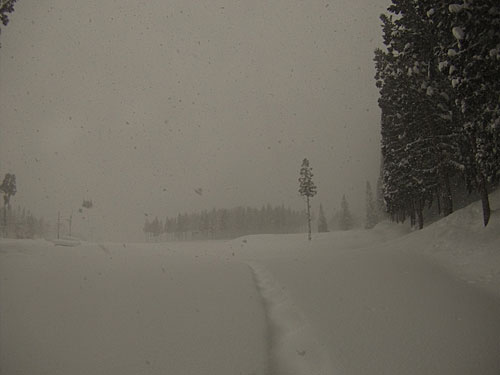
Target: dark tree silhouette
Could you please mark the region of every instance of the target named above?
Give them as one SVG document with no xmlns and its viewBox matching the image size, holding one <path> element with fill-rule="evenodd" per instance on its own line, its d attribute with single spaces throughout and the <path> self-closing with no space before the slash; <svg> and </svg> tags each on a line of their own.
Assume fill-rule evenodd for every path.
<svg viewBox="0 0 500 375">
<path fill-rule="evenodd" d="M 346 197 L 343 195 L 341 203 L 341 211 L 339 221 L 339 228 L 342 230 L 347 230 L 352 229 L 353 225 L 353 220 L 349 207 Z"/>
<path fill-rule="evenodd" d="M 4 211 L 3 215 L 5 231 L 7 231 L 7 209 L 10 204 L 10 198 L 15 195 L 17 191 L 16 183 L 16 179 L 15 174 L 7 173 L 0 187 L 0 191 L 4 194 Z"/>
<path fill-rule="evenodd" d="M 13 12 L 14 10 L 14 5 L 16 1 L 17 0 L 0 0 L 0 21 L 4 27 L 5 26 L 7 25 L 9 21 L 8 14 Z M 1 34 L 1 30 L 0 28 L 0 32 Z"/>
<path fill-rule="evenodd" d="M 365 228 L 367 229 L 371 229 L 377 224 L 378 220 L 377 209 L 375 201 L 373 195 L 370 182 L 368 180 L 366 183 L 366 215 Z"/>
<path fill-rule="evenodd" d="M 312 173 L 312 169 L 309 162 L 307 158 L 304 158 L 302 164 L 300 171 L 300 175 L 299 182 L 300 185 L 299 190 L 300 195 L 306 197 L 307 209 L 308 231 L 308 239 L 311 240 L 311 223 L 310 202 L 310 198 L 314 197 L 317 193 L 317 189 L 312 180 L 313 175 Z"/>
<path fill-rule="evenodd" d="M 483 221 L 486 226 L 490 218 L 489 190 L 500 182 L 500 103 L 497 98 L 500 91 L 500 47 L 500 10 L 497 0 L 487 0 L 458 2 L 454 0 L 392 0 L 387 13 L 381 16 L 385 50 L 376 49 L 375 56 L 377 85 L 380 90 L 379 106 L 381 110 L 384 199 L 387 211 L 396 221 L 404 221 L 407 216 L 422 229 L 424 206 L 437 201 L 438 209 L 445 216 L 453 212 L 452 182 L 461 177 L 469 191 L 475 190 L 480 194 L 483 208 Z"/>
<path fill-rule="evenodd" d="M 327 220 L 325 216 L 322 204 L 321 203 L 319 208 L 318 223 L 318 231 L 319 233 L 328 232 L 328 229 Z"/>
</svg>

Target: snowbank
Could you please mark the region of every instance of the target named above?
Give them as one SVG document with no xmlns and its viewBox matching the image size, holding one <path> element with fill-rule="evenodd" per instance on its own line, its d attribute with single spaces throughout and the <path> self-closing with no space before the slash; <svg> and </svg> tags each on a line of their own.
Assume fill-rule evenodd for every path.
<svg viewBox="0 0 500 375">
<path fill-rule="evenodd" d="M 429 256 L 448 270 L 470 284 L 474 284 L 500 298 L 500 189 L 490 195 L 490 203 L 492 211 L 490 221 L 487 227 L 483 227 L 481 202 L 475 202 L 430 225 L 422 230 L 412 234 L 405 239 L 410 247 Z"/>
</svg>

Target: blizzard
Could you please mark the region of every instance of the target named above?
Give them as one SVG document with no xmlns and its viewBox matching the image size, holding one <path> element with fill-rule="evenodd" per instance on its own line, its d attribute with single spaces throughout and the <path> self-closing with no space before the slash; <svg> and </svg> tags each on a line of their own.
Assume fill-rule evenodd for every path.
<svg viewBox="0 0 500 375">
<path fill-rule="evenodd" d="M 76 246 L 55 246 L 53 242 L 42 240 L 0 240 L 0 374 L 212 374 L 216 375 L 377 374 L 500 374 L 500 193 L 490 195 L 493 211 L 490 224 L 485 229 L 481 224 L 481 207 L 477 202 L 415 232 L 406 226 L 383 222 L 372 229 L 314 234 L 310 242 L 306 234 L 282 235 L 252 235 L 228 241 L 205 241 L 132 244 L 82 242 Z"/>
</svg>

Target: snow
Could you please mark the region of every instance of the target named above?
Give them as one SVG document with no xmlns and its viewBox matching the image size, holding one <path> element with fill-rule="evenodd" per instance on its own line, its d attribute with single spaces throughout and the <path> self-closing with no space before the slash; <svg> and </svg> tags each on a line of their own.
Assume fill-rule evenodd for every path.
<svg viewBox="0 0 500 375">
<path fill-rule="evenodd" d="M 74 247 L 55 246 L 50 241 L 0 240 L 0 372 L 7 374 L 201 374 L 439 374 L 499 374 L 500 367 L 500 191 L 491 195 L 492 216 L 488 228 L 481 225 L 481 204 L 477 202 L 419 231 L 412 231 L 408 226 L 382 222 L 372 229 L 313 234 L 313 241 L 307 241 L 307 235 L 255 235 L 232 240 L 153 244 L 82 243 Z"/>
<path fill-rule="evenodd" d="M 490 57 L 495 58 L 496 56 L 496 59 L 500 59 L 500 45 L 497 45 L 496 48 L 491 49 L 489 52 Z"/>
<path fill-rule="evenodd" d="M 67 236 L 65 236 L 58 239 L 53 239 L 52 241 L 55 245 L 60 246 L 70 246 L 72 247 L 77 246 L 80 244 L 80 240 L 78 238 Z"/>
<path fill-rule="evenodd" d="M 458 26 L 456 26 L 452 28 L 452 33 L 455 38 L 460 41 L 461 40 L 463 40 L 465 36 L 465 34 L 462 28 Z"/>
<path fill-rule="evenodd" d="M 470 284 L 477 284 L 484 290 L 496 295 L 500 299 L 500 189 L 489 196 L 492 209 L 489 225 L 485 228 L 482 223 L 482 210 L 480 202 L 475 202 L 466 208 L 458 211 L 426 228 L 418 235 L 422 237 L 422 249 L 425 249 L 425 254 L 433 258 L 461 279 Z M 412 240 L 411 235 L 408 240 Z"/>
<path fill-rule="evenodd" d="M 312 374 L 325 375 L 332 374 L 332 366 L 326 353 L 312 331 L 307 319 L 294 303 L 284 286 L 280 285 L 267 270 L 258 264 L 250 264 L 257 284 L 264 301 L 267 317 L 269 336 L 269 348 L 270 354 L 269 373 L 274 374 L 285 374 L 289 375 Z"/>
<path fill-rule="evenodd" d="M 449 12 L 452 13 L 459 13 L 464 7 L 464 5 L 462 4 L 450 4 L 449 7 Z"/>
<path fill-rule="evenodd" d="M 448 66 L 448 62 L 446 61 L 441 61 L 440 63 L 439 61 L 438 68 L 441 72 L 442 71 Z"/>
<path fill-rule="evenodd" d="M 50 243 L 23 241 L 16 243 L 2 241 L 0 299 L 1 305 L 0 342 L 1 346 L 0 359 L 3 374 L 176 374 L 214 374 L 265 373 L 267 352 L 264 339 L 265 317 L 260 299 L 249 268 L 243 264 L 216 262 L 204 252 L 216 249 L 217 244 L 209 244 L 201 252 L 186 245 L 173 248 L 166 246 L 107 244 L 86 244 L 76 247 L 57 247 Z"/>
</svg>

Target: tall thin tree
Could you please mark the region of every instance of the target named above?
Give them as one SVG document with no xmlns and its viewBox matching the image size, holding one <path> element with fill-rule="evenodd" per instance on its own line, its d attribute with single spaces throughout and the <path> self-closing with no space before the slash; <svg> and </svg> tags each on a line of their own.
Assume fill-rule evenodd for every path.
<svg viewBox="0 0 500 375">
<path fill-rule="evenodd" d="M 325 216 L 322 204 L 320 204 L 318 218 L 318 232 L 321 233 L 328 232 L 328 227 L 327 220 Z"/>
<path fill-rule="evenodd" d="M 343 195 L 341 203 L 341 211 L 339 221 L 339 228 L 342 230 L 348 230 L 352 229 L 353 225 L 353 220 L 349 207 L 346 197 Z"/>
<path fill-rule="evenodd" d="M 370 182 L 368 180 L 366 183 L 366 214 L 365 229 L 371 229 L 377 224 L 378 220 L 377 210 L 372 191 Z"/>
<path fill-rule="evenodd" d="M 310 199 L 315 196 L 317 192 L 317 188 L 312 180 L 313 175 L 308 158 L 304 158 L 302 164 L 300 171 L 299 184 L 299 191 L 300 195 L 306 198 L 307 210 L 308 232 L 308 240 L 311 240 L 312 237 L 311 232 L 311 222 L 310 203 Z"/>
</svg>

